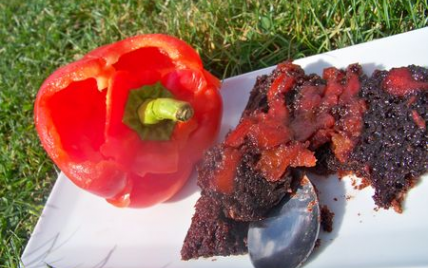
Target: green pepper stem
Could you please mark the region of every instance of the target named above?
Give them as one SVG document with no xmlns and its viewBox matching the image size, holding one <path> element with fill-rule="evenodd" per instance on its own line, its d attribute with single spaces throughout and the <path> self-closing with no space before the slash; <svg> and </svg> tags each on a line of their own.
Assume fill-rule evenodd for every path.
<svg viewBox="0 0 428 268">
<path fill-rule="evenodd" d="M 156 124 L 163 120 L 171 120 L 175 122 L 180 121 L 182 122 L 187 121 L 192 117 L 194 113 L 193 109 L 189 103 L 170 98 L 157 98 L 148 100 L 141 105 L 139 107 L 137 112 L 141 123 L 145 125 L 149 125 Z"/>
</svg>

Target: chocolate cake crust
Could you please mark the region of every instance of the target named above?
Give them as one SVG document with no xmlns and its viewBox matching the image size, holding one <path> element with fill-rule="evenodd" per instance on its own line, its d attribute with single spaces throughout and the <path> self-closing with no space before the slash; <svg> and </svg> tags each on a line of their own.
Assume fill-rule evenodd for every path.
<svg viewBox="0 0 428 268">
<path fill-rule="evenodd" d="M 217 199 L 206 195 L 202 195 L 195 205 L 196 210 L 190 227 L 185 239 L 181 252 L 182 259 L 187 260 L 200 257 L 223 256 L 242 254 L 247 252 L 247 247 L 246 240 L 249 222 L 241 222 L 226 218 L 222 212 L 222 206 Z"/>
</svg>

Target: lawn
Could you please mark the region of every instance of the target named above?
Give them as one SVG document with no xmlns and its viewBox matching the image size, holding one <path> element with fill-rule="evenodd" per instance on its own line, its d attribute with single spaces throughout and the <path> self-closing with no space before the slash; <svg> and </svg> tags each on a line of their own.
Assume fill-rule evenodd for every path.
<svg viewBox="0 0 428 268">
<path fill-rule="evenodd" d="M 188 1 L 184 0 L 166 1 L 124 1 L 106 0 L 102 1 L 12 0 L 0 0 L 0 225 L 0 267 L 14 268 L 19 266 L 22 252 L 34 227 L 56 178 L 58 172 L 41 147 L 33 123 L 33 102 L 38 89 L 45 78 L 56 68 L 80 57 L 91 49 L 137 34 L 159 32 L 174 35 L 190 43 L 201 54 L 206 68 L 219 77 L 224 78 L 276 64 L 284 59 L 299 58 L 427 26 L 428 6 L 427 1 L 385 0 L 350 0 L 346 1 L 332 0 L 287 1 L 213 0 Z"/>
</svg>

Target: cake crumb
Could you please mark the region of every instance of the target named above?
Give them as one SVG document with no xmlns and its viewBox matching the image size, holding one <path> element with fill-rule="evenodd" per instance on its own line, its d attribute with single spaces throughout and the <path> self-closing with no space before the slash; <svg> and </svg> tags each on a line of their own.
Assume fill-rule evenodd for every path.
<svg viewBox="0 0 428 268">
<path fill-rule="evenodd" d="M 321 226 L 323 231 L 331 233 L 333 229 L 333 219 L 335 214 L 325 205 L 324 204 L 321 208 Z"/>
</svg>

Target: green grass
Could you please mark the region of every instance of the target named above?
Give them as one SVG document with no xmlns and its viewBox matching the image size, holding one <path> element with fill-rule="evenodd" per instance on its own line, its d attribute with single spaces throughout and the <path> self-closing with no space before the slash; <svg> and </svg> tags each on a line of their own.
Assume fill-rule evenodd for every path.
<svg viewBox="0 0 428 268">
<path fill-rule="evenodd" d="M 260 1 L 231 0 L 119 1 L 112 0 L 98 1 L 68 1 L 46 0 L 0 0 L 0 221 L 0 267 L 14 268 L 18 267 L 23 249 L 39 216 L 56 177 L 55 168 L 40 146 L 34 127 L 32 107 L 36 93 L 43 80 L 56 68 L 78 58 L 93 48 L 136 34 L 160 32 L 177 36 L 188 42 L 200 52 L 207 69 L 222 78 L 273 65 L 284 59 L 303 57 L 427 26 L 427 1 L 394 0 L 390 1 L 360 0 Z"/>
</svg>

